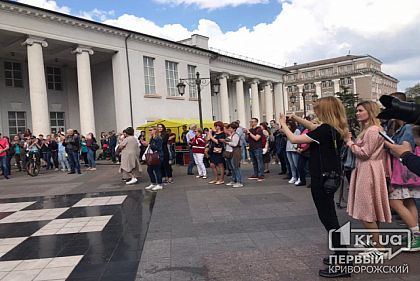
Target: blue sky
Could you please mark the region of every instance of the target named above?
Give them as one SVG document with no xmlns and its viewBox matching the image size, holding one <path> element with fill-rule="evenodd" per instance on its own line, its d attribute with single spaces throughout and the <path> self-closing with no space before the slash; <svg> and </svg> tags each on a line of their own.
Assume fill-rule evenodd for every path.
<svg viewBox="0 0 420 281">
<path fill-rule="evenodd" d="M 260 23 L 265 23 L 272 22 L 281 10 L 281 4 L 276 0 L 272 0 L 267 3 L 253 4 L 246 4 L 234 7 L 230 6 L 212 10 L 202 9 L 195 5 L 183 5 L 163 4 L 153 0 L 125 0 L 121 1 L 109 0 L 57 0 L 57 4 L 71 8 L 73 14 L 79 11 L 90 11 L 96 8 L 106 11 L 114 10 L 116 18 L 123 14 L 131 14 L 153 20 L 156 24 L 161 25 L 179 23 L 189 29 L 193 29 L 197 28 L 198 21 L 203 18 L 217 22 L 224 32 L 235 30 L 243 26 L 250 28 Z"/>
</svg>

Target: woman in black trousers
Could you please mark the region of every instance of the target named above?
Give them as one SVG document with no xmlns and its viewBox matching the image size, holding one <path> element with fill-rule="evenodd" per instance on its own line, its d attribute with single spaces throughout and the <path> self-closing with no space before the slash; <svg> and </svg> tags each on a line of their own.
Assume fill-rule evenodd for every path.
<svg viewBox="0 0 420 281">
<path fill-rule="evenodd" d="M 159 135 L 162 139 L 163 159 L 163 161 L 161 161 L 161 171 L 162 177 L 166 177 L 165 178 L 166 183 L 173 183 L 172 168 L 169 162 L 170 160 L 169 146 L 168 145 L 169 135 L 164 124 L 158 124 L 157 126 Z"/>
<path fill-rule="evenodd" d="M 319 99 L 315 102 L 314 110 L 322 125 L 317 125 L 305 119 L 293 115 L 290 117 L 311 131 L 306 134 L 300 135 L 295 135 L 291 132 L 286 123 L 286 116 L 280 115 L 280 123 L 285 134 L 292 143 L 299 144 L 310 143 L 310 159 L 311 191 L 314 203 L 317 209 L 320 220 L 327 231 L 340 229 L 340 225 L 336 213 L 334 198 L 334 194 L 327 194 L 324 190 L 321 177 L 321 173 L 334 171 L 339 172 L 341 167 L 340 158 L 336 151 L 340 151 L 343 144 L 343 140 L 348 134 L 348 130 L 345 109 L 340 100 L 334 97 L 326 97 Z M 335 251 L 335 256 L 345 256 L 349 253 L 342 248 L 346 248 L 340 242 L 340 233 L 334 232 L 332 236 L 332 242 L 334 249 L 340 249 Z M 323 277 L 333 278 L 340 277 L 349 277 L 350 273 L 338 271 L 330 271 L 329 269 L 319 270 L 319 275 Z M 331 259 L 324 259 L 323 263 L 328 264 Z"/>
</svg>

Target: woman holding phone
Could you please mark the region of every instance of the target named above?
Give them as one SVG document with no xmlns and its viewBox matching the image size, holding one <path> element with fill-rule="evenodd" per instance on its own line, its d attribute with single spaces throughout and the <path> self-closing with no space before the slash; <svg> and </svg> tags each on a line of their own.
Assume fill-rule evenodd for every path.
<svg viewBox="0 0 420 281">
<path fill-rule="evenodd" d="M 301 124 L 309 130 L 307 134 L 296 135 L 288 128 L 285 114 L 280 115 L 280 124 L 283 131 L 287 138 L 294 144 L 310 144 L 310 160 L 311 192 L 319 217 L 327 232 L 334 229 L 339 229 L 340 225 L 336 213 L 334 198 L 334 194 L 327 193 L 324 188 L 321 174 L 324 172 L 333 172 L 340 173 L 340 158 L 336 151 L 341 149 L 343 142 L 343 138 L 348 135 L 348 128 L 345 109 L 340 100 L 334 97 L 324 97 L 317 100 L 314 106 L 314 110 L 320 121 L 321 125 L 314 124 L 308 120 L 292 115 L 291 119 Z M 319 270 L 319 275 L 323 277 L 333 278 L 342 277 L 349 277 L 350 273 L 338 271 L 334 272 L 327 269 Z M 341 244 L 339 232 L 333 232 L 332 237 L 333 248 L 340 249 L 346 248 Z M 349 253 L 344 250 L 335 250 L 335 256 L 345 256 Z M 324 258 L 323 263 L 330 265 L 330 258 Z"/>
</svg>

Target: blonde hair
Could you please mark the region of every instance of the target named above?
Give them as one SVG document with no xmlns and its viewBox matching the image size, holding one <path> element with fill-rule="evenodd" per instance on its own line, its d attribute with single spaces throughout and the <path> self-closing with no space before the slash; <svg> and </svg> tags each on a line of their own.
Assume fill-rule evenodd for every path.
<svg viewBox="0 0 420 281">
<path fill-rule="evenodd" d="M 357 107 L 361 106 L 367 111 L 369 116 L 367 121 L 360 124 L 361 126 L 361 131 L 358 137 L 361 138 L 363 137 L 367 129 L 372 126 L 376 126 L 381 127 L 380 121 L 377 117 L 380 112 L 380 108 L 378 104 L 372 101 L 364 101 L 358 104 L 357 103 Z"/>
<path fill-rule="evenodd" d="M 347 136 L 349 131 L 347 121 L 346 112 L 344 107 L 340 100 L 334 97 L 330 96 L 328 97 L 324 97 L 317 100 L 314 106 L 314 110 L 320 122 L 325 123 L 335 128 L 343 139 Z"/>
</svg>

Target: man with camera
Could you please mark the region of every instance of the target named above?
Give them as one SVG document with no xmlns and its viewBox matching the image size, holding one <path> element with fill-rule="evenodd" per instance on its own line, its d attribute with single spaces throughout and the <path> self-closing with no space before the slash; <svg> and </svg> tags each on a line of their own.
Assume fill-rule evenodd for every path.
<svg viewBox="0 0 420 281">
<path fill-rule="evenodd" d="M 399 158 L 403 165 L 405 165 L 410 171 L 414 173 L 418 176 L 420 176 L 420 157 L 415 155 L 412 151 L 412 148 L 410 144 L 406 142 L 400 145 L 386 142 L 386 146 L 390 149 L 391 153 L 396 157 Z M 414 126 L 413 129 L 413 133 L 415 140 L 417 146 L 420 146 L 420 126 Z"/>
<path fill-rule="evenodd" d="M 250 122 L 250 130 L 244 129 L 244 133 L 246 134 L 249 145 L 249 152 L 253 167 L 254 173 L 251 177 L 247 178 L 251 180 L 264 181 L 264 174 L 263 151 L 263 138 L 265 138 L 262 128 L 258 126 L 259 119 L 253 117 Z"/>
<path fill-rule="evenodd" d="M 390 96 L 384 95 L 380 98 L 380 102 L 387 108 L 378 115 L 379 119 L 389 120 L 390 119 L 398 119 L 410 124 L 420 125 L 420 105 L 410 102 L 402 101 L 393 96 L 404 95 L 404 93 L 397 92 Z M 399 145 L 386 142 L 386 146 L 390 149 L 392 154 L 398 158 L 409 170 L 419 176 L 420 176 L 420 157 L 412 153 L 412 149 L 411 145 L 407 143 L 403 143 Z M 419 126 L 413 126 L 413 133 L 417 147 L 420 145 L 420 137 Z"/>
</svg>

